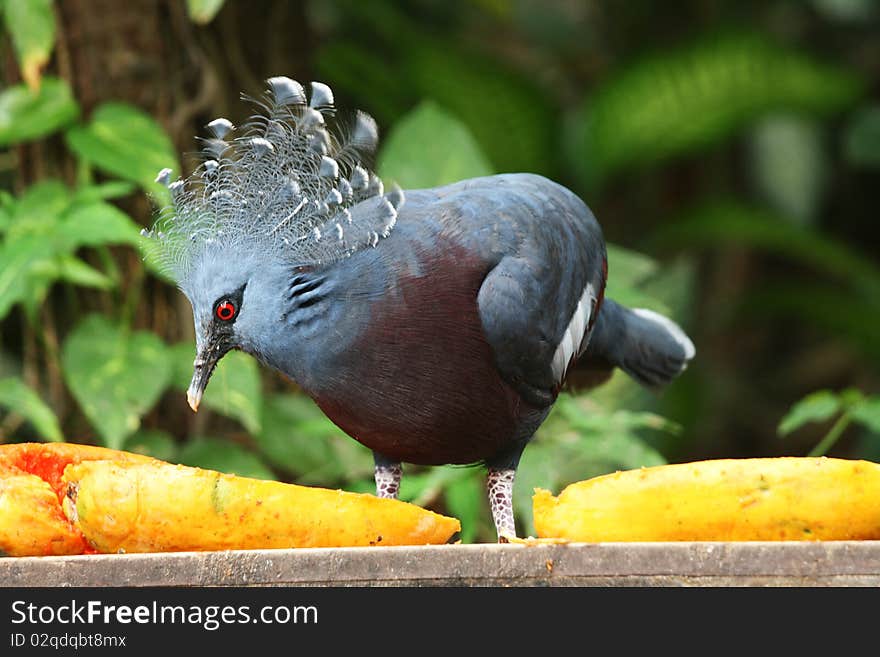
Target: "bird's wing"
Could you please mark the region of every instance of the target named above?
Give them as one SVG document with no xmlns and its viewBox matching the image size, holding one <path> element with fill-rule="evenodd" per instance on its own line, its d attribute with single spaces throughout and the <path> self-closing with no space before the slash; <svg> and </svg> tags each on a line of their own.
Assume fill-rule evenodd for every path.
<svg viewBox="0 0 880 657">
<path fill-rule="evenodd" d="M 487 275 L 478 293 L 478 308 L 486 337 L 494 352 L 496 364 L 505 380 L 531 404 L 548 406 L 555 398 L 571 363 L 584 350 L 604 292 L 606 273 L 606 255 L 601 230 L 587 207 L 575 196 L 560 186 L 540 178 L 528 177 L 517 192 L 498 196 L 495 204 L 497 215 L 517 224 L 518 240 Z M 522 196 L 530 194 L 539 202 L 524 203 Z"/>
</svg>

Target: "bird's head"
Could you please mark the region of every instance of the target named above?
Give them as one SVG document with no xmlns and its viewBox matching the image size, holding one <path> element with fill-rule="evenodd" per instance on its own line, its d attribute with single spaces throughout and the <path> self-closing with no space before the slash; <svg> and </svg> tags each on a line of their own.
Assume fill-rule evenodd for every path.
<svg viewBox="0 0 880 657">
<path fill-rule="evenodd" d="M 254 303 L 253 294 L 246 294 L 251 273 L 237 263 L 234 267 L 222 266 L 218 260 L 212 258 L 204 260 L 184 291 L 192 304 L 196 341 L 196 355 L 193 365 L 193 376 L 187 392 L 187 403 L 196 412 L 213 371 L 223 356 L 233 349 L 240 349 L 247 341 L 248 321 L 254 314 L 249 305 Z"/>
<path fill-rule="evenodd" d="M 242 350 L 266 361 L 265 355 L 281 331 L 279 325 L 285 309 L 285 291 L 289 285 L 290 269 L 288 264 L 280 260 L 218 249 L 205 254 L 181 288 L 192 305 L 196 344 L 196 351 L 191 382 L 187 392 L 187 402 L 193 410 L 197 411 L 211 376 L 219 361 L 231 350 Z"/>
<path fill-rule="evenodd" d="M 262 110 L 238 131 L 228 119 L 218 118 L 206 125 L 211 135 L 202 139 L 204 160 L 189 177 L 171 181 L 171 169 L 162 169 L 156 181 L 167 185 L 171 203 L 163 212 L 152 231 L 143 231 L 165 272 L 176 281 L 193 305 L 197 347 L 193 378 L 188 393 L 189 404 L 195 411 L 217 362 L 232 349 L 241 349 L 261 357 L 261 349 L 270 343 L 290 297 L 291 271 L 298 266 L 327 265 L 376 244 L 393 229 L 404 194 L 397 188 L 385 194 L 383 183 L 362 161 L 374 153 L 378 140 L 378 128 L 371 117 L 358 111 L 350 125 L 338 127 L 332 92 L 328 86 L 314 81 L 308 96 L 301 84 L 284 76 L 268 79 L 268 92 L 256 103 Z"/>
</svg>

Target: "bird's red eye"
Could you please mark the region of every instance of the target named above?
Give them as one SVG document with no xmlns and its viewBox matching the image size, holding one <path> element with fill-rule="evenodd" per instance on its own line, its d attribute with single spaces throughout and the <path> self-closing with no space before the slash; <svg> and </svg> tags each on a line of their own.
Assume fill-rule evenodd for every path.
<svg viewBox="0 0 880 657">
<path fill-rule="evenodd" d="M 224 301 L 217 305 L 215 313 L 218 318 L 223 321 L 229 321 L 235 316 L 236 312 L 234 304 L 229 301 Z"/>
</svg>

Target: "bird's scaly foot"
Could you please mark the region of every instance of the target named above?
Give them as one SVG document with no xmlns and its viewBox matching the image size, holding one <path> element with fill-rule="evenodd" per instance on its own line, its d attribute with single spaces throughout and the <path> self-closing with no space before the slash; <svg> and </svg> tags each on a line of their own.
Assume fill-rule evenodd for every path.
<svg viewBox="0 0 880 657">
<path fill-rule="evenodd" d="M 399 491 L 402 474 L 402 467 L 400 463 L 386 464 L 382 463 L 375 466 L 374 472 L 376 487 L 376 496 L 380 498 L 397 499 Z"/>
<path fill-rule="evenodd" d="M 487 486 L 491 512 L 496 529 L 499 544 L 509 542 L 511 538 L 516 539 L 516 534 L 512 501 L 512 495 L 515 473 L 515 469 L 495 469 L 490 467 L 488 471 Z"/>
</svg>

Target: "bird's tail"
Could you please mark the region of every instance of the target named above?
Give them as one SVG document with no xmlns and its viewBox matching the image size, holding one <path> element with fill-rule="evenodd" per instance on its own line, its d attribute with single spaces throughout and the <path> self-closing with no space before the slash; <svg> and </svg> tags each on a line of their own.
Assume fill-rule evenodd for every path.
<svg viewBox="0 0 880 657">
<path fill-rule="evenodd" d="M 606 298 L 597 317 L 585 356 L 618 367 L 643 385 L 654 387 L 665 385 L 686 369 L 688 362 L 695 356 L 695 348 L 692 342 L 680 327 L 667 317 L 648 309 L 629 309 Z"/>
</svg>

